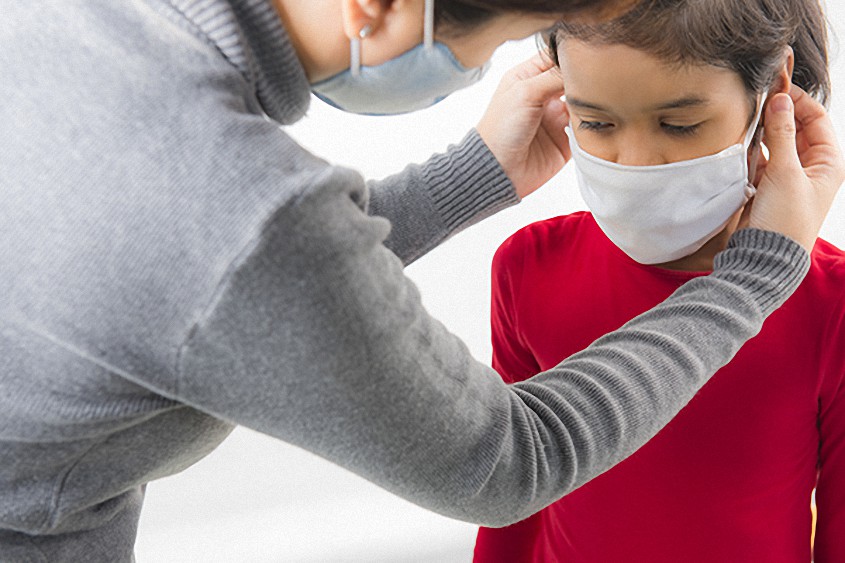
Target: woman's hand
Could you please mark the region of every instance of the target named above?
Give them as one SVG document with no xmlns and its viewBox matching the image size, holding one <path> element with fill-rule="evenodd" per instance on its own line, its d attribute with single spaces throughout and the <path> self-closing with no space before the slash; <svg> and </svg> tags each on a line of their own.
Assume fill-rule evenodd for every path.
<svg viewBox="0 0 845 563">
<path fill-rule="evenodd" d="M 748 226 L 779 232 L 795 240 L 810 252 L 840 186 L 845 180 L 845 163 L 830 119 L 824 107 L 797 86 L 793 86 L 789 94 L 779 94 L 772 99 L 766 110 L 765 133 L 764 142 L 769 150 L 769 160 L 765 162 L 757 191 L 748 214 Z"/>
<path fill-rule="evenodd" d="M 522 199 L 544 184 L 560 171 L 571 156 L 568 141 L 564 128 L 568 123 L 568 115 L 564 103 L 560 99 L 564 92 L 563 80 L 558 70 L 548 58 L 540 54 L 512 69 L 504 76 L 486 112 L 477 127 L 478 132 L 515 186 L 517 194 Z"/>
</svg>

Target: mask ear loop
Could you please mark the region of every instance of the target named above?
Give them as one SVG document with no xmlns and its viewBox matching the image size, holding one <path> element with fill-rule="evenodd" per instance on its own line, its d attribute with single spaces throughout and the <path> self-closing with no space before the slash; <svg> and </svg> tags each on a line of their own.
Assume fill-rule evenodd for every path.
<svg viewBox="0 0 845 563">
<path fill-rule="evenodd" d="M 743 144 L 746 154 L 756 133 L 761 120 L 768 94 L 768 92 L 764 90 L 759 103 L 759 108 L 757 108 L 755 118 L 747 133 Z M 745 191 L 746 197 L 748 201 L 756 195 L 757 189 L 752 183 L 753 179 L 752 175 L 756 175 L 756 168 L 758 157 L 755 156 L 750 159 L 749 168 L 749 176 L 751 176 L 747 181 Z"/>
<path fill-rule="evenodd" d="M 361 41 L 371 35 L 373 30 L 373 26 L 367 23 L 359 32 L 358 37 L 350 40 L 350 72 L 353 77 L 360 77 L 362 63 L 361 50 Z M 435 7 L 434 0 L 425 0 L 424 11 L 424 45 L 426 49 L 432 49 L 434 46 L 434 35 Z"/>
<path fill-rule="evenodd" d="M 429 50 L 433 48 L 434 44 L 435 7 L 434 0 L 425 0 L 424 29 L 424 47 Z"/>
<path fill-rule="evenodd" d="M 762 114 L 764 109 L 768 94 L 765 90 L 760 97 L 759 107 L 756 108 L 755 117 L 749 129 L 746 133 L 743 145 L 746 150 L 749 148 L 762 118 Z"/>
<path fill-rule="evenodd" d="M 361 66 L 361 40 L 365 39 L 371 35 L 373 30 L 372 25 L 367 24 L 358 32 L 358 37 L 350 40 L 350 71 L 352 76 L 356 77 L 360 76 Z"/>
</svg>

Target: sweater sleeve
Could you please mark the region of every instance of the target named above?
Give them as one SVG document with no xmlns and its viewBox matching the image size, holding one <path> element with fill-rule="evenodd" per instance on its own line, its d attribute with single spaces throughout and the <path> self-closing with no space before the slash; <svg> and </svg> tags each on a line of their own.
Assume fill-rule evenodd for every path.
<svg viewBox="0 0 845 563">
<path fill-rule="evenodd" d="M 793 292 L 808 269 L 809 257 L 796 243 L 772 233 L 745 229 L 734 236 L 729 249 L 718 256 L 714 274 L 687 283 L 667 301 L 549 371 L 508 387 L 490 368 L 474 360 L 462 342 L 426 313 L 416 288 L 403 274 L 403 263 L 383 245 L 389 231 L 388 221 L 362 212 L 366 188 L 357 173 L 329 167 L 294 204 L 283 207 L 265 224 L 260 240 L 246 250 L 181 348 L 179 377 L 170 395 L 203 411 L 296 444 L 346 468 L 408 500 L 448 516 L 491 526 L 503 526 L 527 517 L 618 462 L 647 441 L 680 410 L 717 369 L 729 361 L 742 344 L 760 330 L 763 320 Z"/>
<path fill-rule="evenodd" d="M 407 265 L 465 228 L 519 201 L 512 183 L 477 132 L 472 129 L 459 144 L 450 147 L 445 153 L 435 155 L 422 165 L 410 165 L 402 172 L 382 180 L 369 182 L 370 194 L 369 213 L 387 218 L 393 226 L 385 244 Z"/>
</svg>

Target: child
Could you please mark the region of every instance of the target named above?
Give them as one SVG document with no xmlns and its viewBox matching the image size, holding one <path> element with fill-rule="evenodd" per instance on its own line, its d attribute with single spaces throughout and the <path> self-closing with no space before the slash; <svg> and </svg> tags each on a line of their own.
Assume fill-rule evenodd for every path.
<svg viewBox="0 0 845 563">
<path fill-rule="evenodd" d="M 552 366 L 656 304 L 689 279 L 706 274 L 740 222 L 742 212 L 755 193 L 750 183 L 760 157 L 758 121 L 767 96 L 788 90 L 792 81 L 822 101 L 828 93 L 825 19 L 817 0 L 647 0 L 630 14 L 606 26 L 561 26 L 549 41 L 560 63 L 571 120 L 569 135 L 581 191 L 591 210 L 532 224 L 503 243 L 494 260 L 492 314 L 494 365 L 506 382 L 521 381 Z M 811 495 L 816 488 L 818 517 L 815 540 L 815 562 L 845 562 L 845 275 L 845 253 L 820 239 L 814 249 L 812 270 L 795 295 L 766 322 L 761 333 L 736 355 L 660 434 L 624 462 L 541 512 L 506 529 L 480 529 L 475 552 L 476 562 L 804 562 L 811 561 Z"/>
</svg>

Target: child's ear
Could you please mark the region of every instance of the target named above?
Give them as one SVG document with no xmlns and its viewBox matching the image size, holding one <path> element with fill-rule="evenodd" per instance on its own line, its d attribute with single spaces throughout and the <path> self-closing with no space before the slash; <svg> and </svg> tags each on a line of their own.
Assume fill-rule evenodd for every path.
<svg viewBox="0 0 845 563">
<path fill-rule="evenodd" d="M 791 89 L 795 60 L 795 56 L 792 47 L 788 46 L 784 50 L 783 61 L 782 65 L 778 71 L 775 80 L 769 93 L 769 99 L 777 94 L 782 93 L 788 93 Z"/>
</svg>

